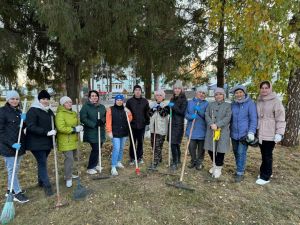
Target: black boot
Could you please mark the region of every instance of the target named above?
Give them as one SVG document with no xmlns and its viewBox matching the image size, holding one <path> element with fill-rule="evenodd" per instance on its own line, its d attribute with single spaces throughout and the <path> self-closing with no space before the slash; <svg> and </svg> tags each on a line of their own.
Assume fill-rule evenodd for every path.
<svg viewBox="0 0 300 225">
<path fill-rule="evenodd" d="M 52 196 L 54 193 L 51 186 L 44 186 L 44 191 L 47 197 L 48 196 Z"/>
</svg>

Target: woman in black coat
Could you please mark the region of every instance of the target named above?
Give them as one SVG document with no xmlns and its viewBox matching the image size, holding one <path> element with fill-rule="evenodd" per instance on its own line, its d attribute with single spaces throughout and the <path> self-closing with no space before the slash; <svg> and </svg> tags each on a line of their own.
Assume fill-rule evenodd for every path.
<svg viewBox="0 0 300 225">
<path fill-rule="evenodd" d="M 22 191 L 19 182 L 18 176 L 20 164 L 22 157 L 25 153 L 25 144 L 24 125 L 22 130 L 21 135 L 20 143 L 18 143 L 18 137 L 20 125 L 21 118 L 23 115 L 23 121 L 25 118 L 25 114 L 21 115 L 20 104 L 20 99 L 19 94 L 15 91 L 8 91 L 6 97 L 6 105 L 0 108 L 0 153 L 4 158 L 6 167 L 8 174 L 8 191 L 10 188 L 16 151 L 17 150 L 19 151 L 17 160 L 15 173 L 13 187 L 14 201 L 24 203 L 29 201 Z"/>
<path fill-rule="evenodd" d="M 38 185 L 44 188 L 45 194 L 48 196 L 54 195 L 53 194 L 52 188 L 49 180 L 47 168 L 47 159 L 50 152 L 53 146 L 52 143 L 52 136 L 56 134 L 56 130 L 52 130 L 51 119 L 52 115 L 54 120 L 54 115 L 52 111 L 49 106 L 50 95 L 47 91 L 43 90 L 38 94 L 38 101 L 36 100 L 32 105 L 27 114 L 27 124 L 26 145 L 26 149 L 30 150 L 34 156 L 37 161 L 38 169 Z"/>
<path fill-rule="evenodd" d="M 173 88 L 173 92 L 174 92 L 173 96 L 170 100 L 169 107 L 172 108 L 172 125 L 171 140 L 172 162 L 172 169 L 175 170 L 177 169 L 177 166 L 180 162 L 181 153 L 180 146 L 182 139 L 184 131 L 184 123 L 185 113 L 187 106 L 187 99 L 183 91 L 183 87 L 181 81 L 176 81 L 176 82 Z"/>
</svg>

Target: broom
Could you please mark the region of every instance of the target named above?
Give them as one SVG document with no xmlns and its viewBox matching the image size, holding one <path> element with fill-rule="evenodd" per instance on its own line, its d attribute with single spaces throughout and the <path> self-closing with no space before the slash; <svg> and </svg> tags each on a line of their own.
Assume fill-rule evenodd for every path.
<svg viewBox="0 0 300 225">
<path fill-rule="evenodd" d="M 15 214 L 15 210 L 13 202 L 14 197 L 12 192 L 14 181 L 15 174 L 16 170 L 16 166 L 17 162 L 18 154 L 19 149 L 16 149 L 15 157 L 14 162 L 12 177 L 10 186 L 9 195 L 8 193 L 7 199 L 2 211 L 0 219 L 2 224 L 6 224 L 10 222 L 14 219 Z M 22 117 L 21 118 L 19 131 L 18 138 L 18 142 L 16 143 L 20 144 L 21 137 L 23 125 L 24 121 Z M 27 99 L 25 97 L 24 104 L 22 110 L 22 115 L 25 111 L 27 103 Z"/>
</svg>

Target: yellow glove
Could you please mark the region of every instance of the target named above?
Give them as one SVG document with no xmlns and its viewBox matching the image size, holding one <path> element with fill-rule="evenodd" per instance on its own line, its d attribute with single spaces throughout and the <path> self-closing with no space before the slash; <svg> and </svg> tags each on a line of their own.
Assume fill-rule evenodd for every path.
<svg viewBox="0 0 300 225">
<path fill-rule="evenodd" d="M 218 141 L 220 138 L 221 132 L 221 128 L 218 128 L 218 129 L 214 131 L 213 139 L 214 141 Z"/>
</svg>

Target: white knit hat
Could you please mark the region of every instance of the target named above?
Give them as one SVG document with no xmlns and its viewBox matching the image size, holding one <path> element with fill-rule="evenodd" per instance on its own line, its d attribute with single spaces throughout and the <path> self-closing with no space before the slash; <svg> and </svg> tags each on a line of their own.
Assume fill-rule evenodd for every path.
<svg viewBox="0 0 300 225">
<path fill-rule="evenodd" d="M 178 80 L 177 80 L 174 85 L 173 88 L 174 90 L 174 88 L 178 88 L 183 89 L 182 81 Z"/>
<path fill-rule="evenodd" d="M 201 92 L 207 94 L 208 90 L 206 86 L 201 86 L 196 88 L 196 92 Z"/>
<path fill-rule="evenodd" d="M 60 105 L 64 105 L 67 101 L 72 101 L 70 97 L 66 96 L 64 96 L 60 98 Z"/>
<path fill-rule="evenodd" d="M 13 90 L 9 90 L 11 91 L 7 91 L 6 96 L 6 101 L 7 101 L 12 98 L 20 98 L 20 97 L 17 91 Z"/>
<path fill-rule="evenodd" d="M 160 95 L 164 98 L 165 98 L 165 94 L 164 90 L 158 90 L 153 93 L 156 95 Z"/>
</svg>

